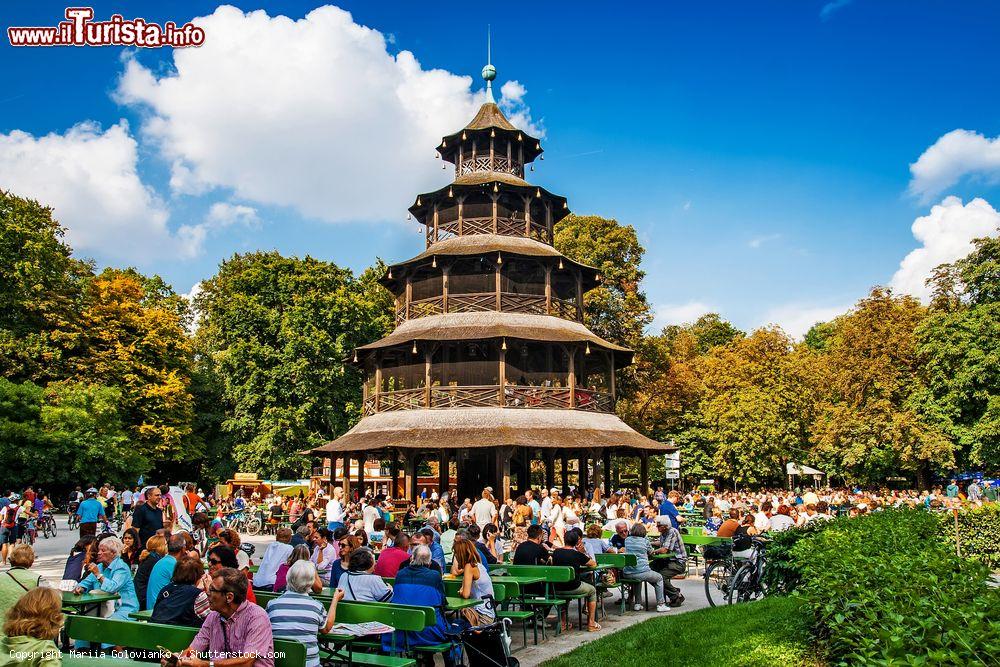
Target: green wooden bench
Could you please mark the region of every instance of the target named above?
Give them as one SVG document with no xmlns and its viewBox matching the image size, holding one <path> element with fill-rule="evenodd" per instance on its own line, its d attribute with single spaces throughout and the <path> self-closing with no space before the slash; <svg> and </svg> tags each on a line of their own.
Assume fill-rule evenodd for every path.
<svg viewBox="0 0 1000 667">
<path fill-rule="evenodd" d="M 603 554 L 595 554 L 594 558 L 598 565 L 608 565 L 614 567 L 618 572 L 618 579 L 616 584 L 610 586 L 603 584 L 597 586 L 599 594 L 601 592 L 601 607 L 604 611 L 603 592 L 610 589 L 615 588 L 619 589 L 621 598 L 620 602 L 621 612 L 624 616 L 626 600 L 624 586 L 626 578 L 622 572 L 623 568 L 631 566 L 634 567 L 637 563 L 637 557 L 633 554 L 601 553 Z"/>
<path fill-rule="evenodd" d="M 556 635 L 560 634 L 562 610 L 568 606 L 568 600 L 553 593 L 552 584 L 569 582 L 574 579 L 573 568 L 566 566 L 536 565 L 523 565 L 501 564 L 489 565 L 490 572 L 500 570 L 512 575 L 519 576 L 542 577 L 545 581 L 545 592 L 541 595 L 524 594 L 519 602 L 522 608 L 530 609 L 536 619 L 536 629 L 537 621 L 541 623 L 543 639 L 545 639 L 546 631 L 544 620 L 551 609 L 556 608 L 557 614 Z"/>
<path fill-rule="evenodd" d="M 336 621 L 342 623 L 380 622 L 402 631 L 412 631 L 419 632 L 429 625 L 436 624 L 436 612 L 432 607 L 373 602 L 342 601 L 338 603 Z M 352 653 L 353 663 L 386 667 L 407 667 L 416 664 L 413 659 L 404 657 L 380 655 L 382 648 L 381 641 L 360 640 L 352 643 L 352 646 L 371 651 L 376 653 Z M 257 592 L 257 605 L 266 608 L 268 602 L 279 597 L 279 593 Z M 311 595 L 328 610 L 333 597 L 321 595 Z M 400 653 L 406 648 L 400 646 Z"/>
<path fill-rule="evenodd" d="M 158 654 L 160 645 L 174 652 L 180 652 L 189 646 L 198 632 L 197 628 L 84 616 L 67 616 L 66 623 L 67 635 L 72 639 L 149 651 Z M 306 650 L 305 645 L 295 641 L 278 639 L 274 641 L 275 656 L 274 661 L 275 667 L 301 667 L 305 664 Z"/>
</svg>

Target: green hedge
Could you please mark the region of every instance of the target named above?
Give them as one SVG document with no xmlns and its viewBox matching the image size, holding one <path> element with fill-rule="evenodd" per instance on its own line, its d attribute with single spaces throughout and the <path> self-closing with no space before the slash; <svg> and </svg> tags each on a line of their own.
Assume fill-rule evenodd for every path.
<svg viewBox="0 0 1000 667">
<path fill-rule="evenodd" d="M 813 634 L 834 665 L 950 665 L 993 664 L 1000 654 L 1000 620 L 993 620 L 1000 605 L 1000 590 L 987 585 L 988 570 L 979 563 L 958 557 L 940 537 L 940 517 L 917 510 L 892 510 L 850 520 L 832 522 L 814 534 L 799 540 L 790 550 L 802 579 L 795 595 L 803 600 L 812 616 Z"/>
<path fill-rule="evenodd" d="M 842 518 L 831 521 L 814 521 L 802 527 L 793 528 L 768 535 L 768 541 L 766 549 L 767 566 L 764 572 L 764 582 L 771 594 L 784 594 L 792 592 L 798 587 L 801 579 L 801 572 L 798 564 L 792 553 L 793 547 L 801 540 L 810 536 L 836 522 L 849 520 Z"/>
<path fill-rule="evenodd" d="M 993 570 L 1000 569 L 1000 503 L 989 503 L 981 508 L 960 510 L 958 514 L 958 533 L 962 556 L 978 560 Z M 952 549 L 955 549 L 955 516 L 951 511 L 939 514 L 940 532 Z"/>
</svg>

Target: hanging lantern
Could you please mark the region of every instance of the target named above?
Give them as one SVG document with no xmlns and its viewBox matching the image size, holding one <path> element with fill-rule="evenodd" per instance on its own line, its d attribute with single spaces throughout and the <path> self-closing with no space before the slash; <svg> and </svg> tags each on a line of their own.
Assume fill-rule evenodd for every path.
<svg viewBox="0 0 1000 667">
<path fill-rule="evenodd" d="M 568 203 L 564 201 L 563 205 L 563 209 L 567 209 L 568 207 Z"/>
<path fill-rule="evenodd" d="M 498 252 L 497 265 L 502 264 L 502 256 L 500 252 Z"/>
<path fill-rule="evenodd" d="M 453 197 L 453 192 L 452 187 L 449 187 L 448 193 L 448 197 L 451 198 Z"/>
<path fill-rule="evenodd" d="M 536 150 L 540 150 L 540 142 L 536 142 Z"/>
<path fill-rule="evenodd" d="M 520 143 L 523 139 L 522 134 L 520 133 L 518 133 L 517 139 Z"/>
<path fill-rule="evenodd" d="M 432 268 L 437 268 L 436 258 L 436 254 L 432 259 Z"/>
<path fill-rule="evenodd" d="M 465 131 L 463 131 L 462 135 L 462 139 L 463 141 L 467 139 L 467 135 Z"/>
<path fill-rule="evenodd" d="M 392 272 L 391 268 L 390 268 L 387 275 L 388 278 L 391 279 L 393 278 L 392 273 Z"/>
<path fill-rule="evenodd" d="M 506 351 L 507 349 L 507 347 L 506 338 L 504 338 L 503 337 L 502 342 L 501 350 Z"/>
<path fill-rule="evenodd" d="M 418 350 L 417 349 L 417 344 L 415 340 L 413 343 L 412 352 L 413 354 L 417 354 Z"/>
<path fill-rule="evenodd" d="M 410 220 L 412 219 L 412 215 L 409 213 L 408 212 L 406 220 Z"/>
<path fill-rule="evenodd" d="M 494 183 L 493 192 L 496 193 L 498 192 L 498 184 L 496 183 Z"/>
<path fill-rule="evenodd" d="M 422 199 L 418 196 L 416 203 L 417 206 L 421 206 L 422 205 L 421 200 Z"/>
<path fill-rule="evenodd" d="M 446 142 L 447 141 L 443 140 L 441 145 L 442 147 L 446 147 Z"/>
<path fill-rule="evenodd" d="M 590 353 L 589 340 L 586 344 L 585 350 L 585 354 L 589 355 Z"/>
<path fill-rule="evenodd" d="M 558 268 L 559 270 L 563 270 L 564 266 L 563 265 L 563 261 L 561 257 L 559 260 Z"/>
<path fill-rule="evenodd" d="M 495 138 L 495 130 L 493 129 L 491 129 L 491 133 L 490 134 L 491 138 Z"/>
<path fill-rule="evenodd" d="M 358 362 L 358 356 L 356 348 L 354 351 L 353 358 L 353 362 L 356 363 Z"/>
<path fill-rule="evenodd" d="M 541 188 L 536 189 L 536 198 L 541 198 L 541 194 L 540 189 Z"/>
<path fill-rule="evenodd" d="M 443 163 L 442 165 L 442 169 L 447 169 L 446 164 Z"/>
</svg>

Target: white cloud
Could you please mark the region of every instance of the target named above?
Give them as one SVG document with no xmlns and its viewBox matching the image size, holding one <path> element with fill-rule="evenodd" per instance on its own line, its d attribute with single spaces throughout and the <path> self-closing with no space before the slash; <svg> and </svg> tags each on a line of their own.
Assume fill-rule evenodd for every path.
<svg viewBox="0 0 1000 667">
<path fill-rule="evenodd" d="M 911 193 L 920 197 L 922 201 L 926 202 L 967 176 L 978 175 L 990 181 L 1000 180 L 1000 137 L 990 139 L 979 133 L 958 128 L 942 136 L 921 154 L 917 161 L 910 165 L 911 179 L 909 189 Z"/>
<path fill-rule="evenodd" d="M 801 303 L 787 303 L 769 309 L 760 323 L 761 326 L 777 324 L 789 335 L 799 340 L 817 323 L 829 321 L 851 309 L 852 304 L 829 306 L 819 306 Z"/>
<path fill-rule="evenodd" d="M 194 300 L 203 290 L 201 280 L 193 285 L 187 293 L 180 295 L 189 302 L 191 309 L 193 315 L 187 328 L 189 333 L 193 335 L 197 331 L 199 324 L 199 314 L 195 306 Z"/>
<path fill-rule="evenodd" d="M 256 209 L 250 206 L 233 204 L 224 202 L 217 202 L 210 207 L 206 220 L 209 226 L 222 228 L 237 225 L 242 225 L 255 228 L 261 224 Z"/>
<path fill-rule="evenodd" d="M 678 325 L 692 323 L 703 315 L 718 310 L 700 301 L 690 301 L 682 304 L 665 304 L 655 307 L 655 317 L 652 325 L 657 332 L 668 325 Z"/>
<path fill-rule="evenodd" d="M 748 242 L 748 246 L 753 249 L 757 249 L 766 243 L 777 240 L 782 239 L 782 234 L 778 233 L 771 234 L 755 237 Z"/>
<path fill-rule="evenodd" d="M 923 245 L 907 254 L 891 279 L 890 285 L 894 290 L 913 295 L 926 300 L 930 298 L 930 289 L 924 284 L 934 268 L 943 263 L 952 262 L 968 254 L 972 249 L 972 239 L 996 234 L 1000 227 L 1000 214 L 985 200 L 977 198 L 964 205 L 959 197 L 949 196 L 933 207 L 928 215 L 916 218 L 912 226 L 913 235 Z"/>
<path fill-rule="evenodd" d="M 389 54 L 386 35 L 355 23 L 349 13 L 332 6 L 320 7 L 299 20 L 226 6 L 193 21 L 206 30 L 206 42 L 201 48 L 174 50 L 174 71 L 161 75 L 130 59 L 116 90 L 118 99 L 149 111 L 142 130 L 157 142 L 172 165 L 171 187 L 178 193 L 198 193 L 213 188 L 227 188 L 246 201 L 293 207 L 306 216 L 332 221 L 401 219 L 416 193 L 443 185 L 448 172 L 435 168 L 434 149 L 442 136 L 466 125 L 484 99 L 484 91 L 471 92 L 472 78 L 437 69 L 424 69 L 410 51 Z M 520 83 L 509 81 L 502 86 L 500 103 L 527 132 L 535 132 Z"/>
<path fill-rule="evenodd" d="M 836 12 L 853 3 L 853 0 L 834 0 L 827 2 L 821 9 L 820 16 L 823 21 L 827 20 Z"/>
<path fill-rule="evenodd" d="M 201 238 L 190 228 L 182 228 L 174 235 L 167 227 L 168 211 L 164 204 L 150 188 L 143 184 L 137 172 L 137 145 L 124 120 L 105 130 L 93 122 L 80 123 L 62 134 L 52 133 L 39 137 L 17 130 L 0 135 L 0 185 L 18 195 L 33 198 L 54 209 L 54 215 L 67 229 L 67 241 L 78 252 L 100 251 L 102 255 L 142 262 L 156 257 L 183 258 L 198 254 Z"/>
</svg>

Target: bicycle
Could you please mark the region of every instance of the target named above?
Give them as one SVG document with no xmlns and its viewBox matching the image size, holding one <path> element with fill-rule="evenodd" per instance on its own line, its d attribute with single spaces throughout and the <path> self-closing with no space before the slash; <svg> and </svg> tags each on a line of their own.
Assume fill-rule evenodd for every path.
<svg viewBox="0 0 1000 667">
<path fill-rule="evenodd" d="M 758 537 L 752 537 L 751 541 L 752 545 L 750 555 L 734 574 L 729 589 L 728 604 L 732 604 L 755 601 L 766 596 L 768 592 L 768 586 L 764 583 L 763 575 L 766 564 L 765 551 L 766 541 Z"/>
<path fill-rule="evenodd" d="M 252 512 L 249 510 L 241 510 L 227 516 L 225 520 L 227 527 L 237 531 L 239 533 L 246 533 L 254 536 L 259 534 L 263 527 L 263 523 L 257 512 Z"/>
<path fill-rule="evenodd" d="M 706 568 L 703 576 L 706 596 L 711 606 L 715 607 L 728 603 L 734 577 L 743 564 L 737 564 L 731 552 L 723 557 L 709 562 L 706 558 Z"/>
<path fill-rule="evenodd" d="M 68 516 L 68 528 L 71 530 L 79 528 L 79 517 L 76 513 L 79 503 L 69 503 L 66 509 Z"/>
<path fill-rule="evenodd" d="M 57 528 L 55 519 L 50 513 L 43 513 L 38 521 L 38 526 L 41 530 L 43 536 L 47 539 L 50 537 L 55 537 L 57 533 Z"/>
</svg>

